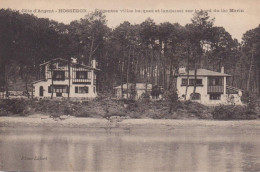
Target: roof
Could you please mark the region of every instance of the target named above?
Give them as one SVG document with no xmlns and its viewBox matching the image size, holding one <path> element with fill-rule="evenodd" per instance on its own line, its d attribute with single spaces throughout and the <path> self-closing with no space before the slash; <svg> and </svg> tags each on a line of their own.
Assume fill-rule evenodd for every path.
<svg viewBox="0 0 260 172">
<path fill-rule="evenodd" d="M 146 83 L 136 83 L 136 89 L 139 90 L 145 90 L 146 88 Z M 147 84 L 147 89 L 149 89 L 147 90 L 152 89 L 152 84 Z M 128 86 L 130 88 L 134 86 L 134 84 L 133 83 L 129 83 Z M 121 89 L 121 85 L 114 87 L 114 89 Z M 123 89 L 127 89 L 127 84 L 123 84 Z"/>
<path fill-rule="evenodd" d="M 56 62 L 61 61 L 68 62 L 68 60 L 60 58 L 55 58 L 57 59 L 53 59 L 49 61 L 45 62 L 41 64 L 40 65 L 40 66 L 48 64 L 52 62 Z M 81 67 L 89 69 L 96 70 L 100 71 L 100 69 L 91 67 L 86 65 L 81 64 L 73 62 L 70 63 L 73 65 L 79 65 Z"/>
<path fill-rule="evenodd" d="M 41 66 L 47 64 L 48 64 L 52 61 L 63 61 L 67 62 L 67 60 L 60 58 L 55 58 L 57 59 L 53 59 L 48 61 L 41 64 L 39 65 Z"/>
<path fill-rule="evenodd" d="M 141 90 L 145 90 L 146 88 L 146 83 L 136 83 L 136 89 Z M 152 89 L 152 84 L 147 84 L 147 89 Z"/>
<path fill-rule="evenodd" d="M 121 85 L 114 87 L 114 89 L 121 89 Z M 127 84 L 123 84 L 123 89 L 127 89 Z M 131 83 L 129 83 L 128 85 L 129 89 L 133 84 Z"/>
<path fill-rule="evenodd" d="M 243 91 L 243 90 L 238 88 L 226 85 L 226 88 L 231 90 L 238 91 Z"/>
<path fill-rule="evenodd" d="M 231 76 L 231 75 L 223 73 L 213 71 L 205 69 L 197 69 L 197 76 Z M 189 72 L 189 76 L 194 76 L 195 70 L 190 70 Z M 185 73 L 181 73 L 177 75 L 179 76 L 186 76 L 188 75 L 186 71 Z"/>
</svg>

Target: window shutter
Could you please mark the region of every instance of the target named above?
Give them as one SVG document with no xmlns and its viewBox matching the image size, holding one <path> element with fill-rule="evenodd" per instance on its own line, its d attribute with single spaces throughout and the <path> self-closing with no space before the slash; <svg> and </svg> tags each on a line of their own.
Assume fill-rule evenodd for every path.
<svg viewBox="0 0 260 172">
<path fill-rule="evenodd" d="M 51 93 L 51 86 L 48 86 L 48 93 Z"/>
<path fill-rule="evenodd" d="M 89 71 L 87 72 L 88 76 L 87 78 L 89 79 L 93 79 L 91 77 L 91 72 Z"/>
<path fill-rule="evenodd" d="M 188 84 L 188 80 L 183 78 L 182 79 L 182 85 L 187 85 Z"/>
<path fill-rule="evenodd" d="M 62 80 L 65 80 L 65 71 L 63 72 L 61 72 L 62 78 Z"/>
<path fill-rule="evenodd" d="M 52 78 L 52 79 L 56 79 L 56 71 L 53 71 Z"/>
<path fill-rule="evenodd" d="M 79 73 L 80 72 L 76 71 L 76 79 L 79 79 Z"/>
<path fill-rule="evenodd" d="M 75 87 L 75 93 L 78 93 L 78 87 Z"/>
</svg>

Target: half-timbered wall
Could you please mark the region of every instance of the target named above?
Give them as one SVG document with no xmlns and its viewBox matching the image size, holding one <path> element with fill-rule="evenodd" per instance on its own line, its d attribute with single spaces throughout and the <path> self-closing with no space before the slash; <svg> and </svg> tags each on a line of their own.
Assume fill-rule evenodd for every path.
<svg viewBox="0 0 260 172">
<path fill-rule="evenodd" d="M 96 88 L 96 75 L 93 69 L 77 64 L 71 64 L 70 66 L 65 62 L 60 63 L 58 62 L 53 62 L 52 64 L 50 63 L 40 66 L 38 77 L 39 81 L 34 84 L 35 90 L 35 97 L 51 97 L 52 87 L 54 92 L 53 97 L 67 97 L 69 93 L 70 97 L 97 97 Z M 40 96 L 40 87 L 43 88 L 43 96 Z M 61 86 L 61 85 L 65 86 L 64 89 L 56 86 Z M 69 76 L 70 73 L 70 78 Z"/>
</svg>

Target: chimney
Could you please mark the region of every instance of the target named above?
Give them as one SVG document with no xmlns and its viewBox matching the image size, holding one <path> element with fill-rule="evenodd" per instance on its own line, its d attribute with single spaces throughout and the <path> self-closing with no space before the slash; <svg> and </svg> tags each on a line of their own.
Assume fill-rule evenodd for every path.
<svg viewBox="0 0 260 172">
<path fill-rule="evenodd" d="M 71 57 L 72 63 L 77 63 L 77 59 L 72 57 L 72 59 Z"/>
<path fill-rule="evenodd" d="M 97 66 L 96 61 L 94 58 L 91 62 L 91 66 L 92 68 L 96 68 L 96 64 Z"/>
<path fill-rule="evenodd" d="M 182 66 L 182 67 L 179 68 L 179 74 L 183 74 L 186 73 L 186 68 Z"/>
<path fill-rule="evenodd" d="M 221 69 L 221 73 L 224 73 L 224 67 L 222 65 Z"/>
</svg>

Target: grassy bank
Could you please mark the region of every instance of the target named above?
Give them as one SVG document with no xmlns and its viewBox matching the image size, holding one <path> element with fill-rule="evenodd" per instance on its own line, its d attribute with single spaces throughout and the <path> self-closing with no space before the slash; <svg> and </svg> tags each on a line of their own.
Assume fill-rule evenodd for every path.
<svg viewBox="0 0 260 172">
<path fill-rule="evenodd" d="M 189 101 L 183 102 L 177 101 L 173 102 L 164 100 L 159 101 L 139 100 L 141 101 L 119 100 L 114 100 L 106 98 L 96 100 L 76 102 L 45 99 L 39 100 L 20 99 L 0 100 L 0 116 L 11 116 L 15 115 L 24 116 L 37 113 L 58 117 L 62 115 L 67 115 L 79 117 L 108 118 L 112 116 L 119 116 L 133 118 L 171 119 L 183 119 L 187 118 L 192 119 L 217 119 L 221 120 L 240 119 L 258 119 L 260 112 L 257 107 L 241 106 L 224 106 L 208 107 L 201 104 Z"/>
</svg>

